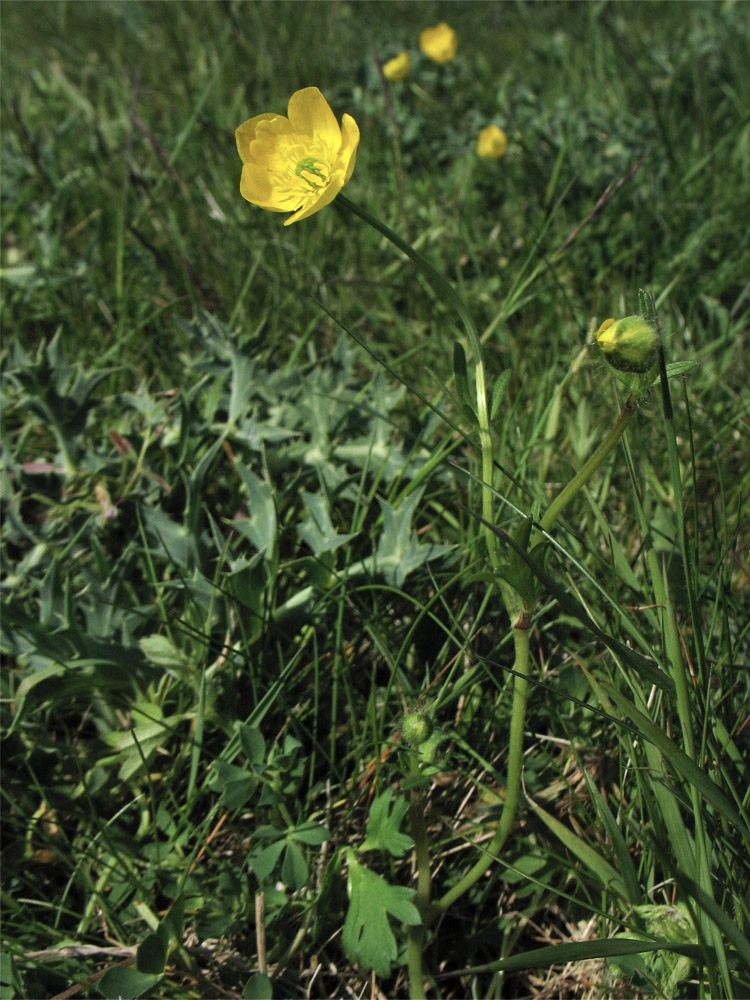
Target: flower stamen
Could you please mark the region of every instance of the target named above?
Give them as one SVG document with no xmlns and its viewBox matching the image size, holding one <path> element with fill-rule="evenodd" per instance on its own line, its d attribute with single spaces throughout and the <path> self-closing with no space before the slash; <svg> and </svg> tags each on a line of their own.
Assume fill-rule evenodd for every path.
<svg viewBox="0 0 750 1000">
<path fill-rule="evenodd" d="M 303 179 L 312 189 L 318 189 L 325 186 L 328 182 L 328 178 L 316 164 L 322 162 L 311 156 L 304 158 L 297 163 L 295 170 L 295 174 Z M 323 183 L 319 184 L 309 177 L 304 174 L 312 174 L 320 179 Z"/>
</svg>

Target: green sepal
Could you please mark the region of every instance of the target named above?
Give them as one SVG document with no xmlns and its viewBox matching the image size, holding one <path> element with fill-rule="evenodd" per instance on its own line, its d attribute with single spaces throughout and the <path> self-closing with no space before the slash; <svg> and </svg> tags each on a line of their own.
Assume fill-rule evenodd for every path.
<svg viewBox="0 0 750 1000">
<path fill-rule="evenodd" d="M 641 315 L 654 327 L 658 327 L 657 317 L 651 291 L 641 288 L 638 292 L 640 311 Z"/>
<path fill-rule="evenodd" d="M 679 362 L 673 362 L 666 365 L 666 374 L 668 379 L 678 378 L 687 374 L 698 366 L 699 362 L 693 359 Z M 658 374 L 654 379 L 652 385 L 657 385 L 661 379 Z"/>
</svg>

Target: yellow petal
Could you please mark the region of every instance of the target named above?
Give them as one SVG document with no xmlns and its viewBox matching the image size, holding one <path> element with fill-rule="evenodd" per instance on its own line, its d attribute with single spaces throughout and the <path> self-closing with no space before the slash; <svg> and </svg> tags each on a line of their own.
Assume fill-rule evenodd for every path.
<svg viewBox="0 0 750 1000">
<path fill-rule="evenodd" d="M 238 152 L 244 164 L 250 161 L 250 144 L 255 139 L 259 123 L 264 122 L 269 122 L 280 117 L 280 116 L 270 113 L 265 113 L 247 120 L 237 127 L 235 134 Z"/>
<path fill-rule="evenodd" d="M 295 92 L 289 100 L 288 111 L 289 120 L 295 133 L 318 137 L 333 150 L 338 150 L 341 142 L 341 130 L 330 107 L 320 91 L 317 87 L 308 87 Z"/>
<path fill-rule="evenodd" d="M 340 191 L 345 182 L 343 176 L 338 176 L 331 180 L 327 187 L 323 189 L 320 195 L 304 205 L 290 217 L 283 222 L 285 226 L 308 217 L 325 207 L 333 201 Z"/>
<path fill-rule="evenodd" d="M 348 182 L 353 172 L 356 161 L 356 155 L 360 137 L 360 132 L 356 122 L 352 116 L 348 114 L 344 114 L 342 120 L 342 143 L 340 156 L 338 162 L 342 163 L 344 167 L 344 183 Z"/>
<path fill-rule="evenodd" d="M 266 210 L 278 212 L 286 212 L 295 209 L 299 203 L 299 199 L 282 199 L 273 187 L 271 176 L 267 170 L 255 164 L 250 163 L 243 166 L 240 185 L 240 192 L 243 198 L 255 205 Z"/>
</svg>

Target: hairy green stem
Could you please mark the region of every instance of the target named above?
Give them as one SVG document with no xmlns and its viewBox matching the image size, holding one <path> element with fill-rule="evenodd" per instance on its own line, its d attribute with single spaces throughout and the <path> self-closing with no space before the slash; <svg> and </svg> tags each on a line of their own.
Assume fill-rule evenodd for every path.
<svg viewBox="0 0 750 1000">
<path fill-rule="evenodd" d="M 423 957 L 424 939 L 424 926 L 420 925 L 416 927 L 410 927 L 407 944 L 407 963 L 409 980 L 410 996 L 415 1000 L 426 1000 L 426 994 L 424 988 Z"/>
<path fill-rule="evenodd" d="M 425 927 L 431 906 L 431 879 L 429 841 L 425 819 L 423 790 L 419 787 L 413 787 L 410 794 L 410 826 L 414 845 L 417 868 L 417 890 L 414 902 L 422 917 L 423 923 L 409 928 L 407 958 L 411 997 L 418 998 L 425 998 L 424 985 L 423 958 Z M 414 748 L 410 753 L 411 773 L 412 777 L 419 775 L 419 752 Z"/>
<path fill-rule="evenodd" d="M 523 744 L 528 686 L 529 665 L 529 625 L 527 621 L 523 621 L 513 627 L 515 654 L 514 670 L 515 674 L 509 742 L 509 752 L 504 807 L 495 834 L 482 856 L 463 878 L 439 899 L 433 906 L 433 912 L 437 914 L 443 913 L 454 902 L 476 884 L 497 858 L 511 829 L 517 810 L 520 797 L 523 755 Z"/>
<path fill-rule="evenodd" d="M 499 578 L 499 588 L 511 621 L 515 649 L 514 678 L 505 802 L 494 836 L 482 856 L 462 879 L 434 904 L 430 904 L 429 845 L 421 807 L 421 793 L 414 788 L 411 799 L 411 816 L 418 871 L 418 886 L 416 902 L 425 922 L 435 918 L 477 883 L 497 858 L 511 830 L 517 811 L 521 793 L 523 746 L 528 688 L 530 609 L 524 606 L 519 596 L 508 583 Z M 461 318 L 472 349 L 475 370 L 476 410 L 482 459 L 482 505 L 483 525 L 490 565 L 494 569 L 499 568 L 498 541 L 494 529 L 492 481 L 494 472 L 492 437 L 481 339 L 467 306 L 450 282 L 421 254 L 386 225 L 343 195 L 338 195 L 338 203 L 372 227 L 410 258 L 430 283 L 437 295 L 455 308 Z M 541 520 L 542 531 L 549 531 L 558 516 L 600 467 L 622 436 L 636 409 L 636 403 L 632 395 L 627 400 L 613 428 L 580 470 L 555 498 Z M 422 954 L 424 943 L 424 925 L 410 930 L 408 950 L 409 977 L 413 997 L 424 997 L 423 985 Z"/>
</svg>

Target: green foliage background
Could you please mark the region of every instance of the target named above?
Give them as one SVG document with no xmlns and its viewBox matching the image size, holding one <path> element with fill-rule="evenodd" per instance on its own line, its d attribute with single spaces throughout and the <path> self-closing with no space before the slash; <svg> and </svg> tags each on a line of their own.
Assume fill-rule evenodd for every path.
<svg viewBox="0 0 750 1000">
<path fill-rule="evenodd" d="M 458 286 L 483 333 L 491 375 L 510 374 L 496 430 L 500 526 L 512 531 L 537 497 L 546 505 L 614 421 L 614 387 L 588 346 L 590 321 L 637 312 L 639 286 L 654 291 L 671 361 L 699 361 L 687 382 L 672 382 L 690 565 L 678 543 L 676 472 L 667 459 L 658 394 L 644 404 L 619 455 L 570 512 L 536 627 L 526 792 L 553 820 L 525 808 L 505 864 L 447 917 L 428 953 L 442 996 L 537 994 L 533 975 L 485 968 L 499 958 L 550 942 L 633 933 L 694 945 L 695 929 L 681 909 L 670 924 L 675 865 L 657 805 L 662 778 L 600 685 L 606 680 L 651 707 L 661 729 L 680 743 L 672 702 L 610 653 L 561 600 L 570 595 L 608 636 L 641 652 L 664 674 L 672 653 L 654 596 L 653 565 L 662 568 L 693 677 L 691 710 L 701 766 L 744 817 L 748 806 L 747 330 L 750 263 L 750 33 L 744 4 L 327 2 L 127 3 L 2 3 L 2 359 L 3 943 L 2 996 L 52 996 L 78 982 L 84 995 L 253 996 L 269 987 L 259 963 L 255 892 L 265 891 L 267 957 L 275 995 L 338 995 L 367 981 L 341 947 L 347 900 L 343 850 L 362 843 L 372 798 L 400 781 L 398 725 L 420 698 L 446 735 L 430 792 L 433 839 L 443 888 L 461 877 L 468 851 L 502 799 L 509 701 L 507 620 L 486 581 L 477 524 L 476 454 L 451 394 L 456 319 L 387 243 L 335 206 L 291 228 L 241 200 L 234 127 L 260 111 L 283 111 L 293 90 L 317 84 L 335 111 L 355 115 L 363 137 L 348 195 L 404 235 Z M 720 908 L 747 938 L 748 850 L 719 807 L 706 818 Z M 585 975 L 649 995 L 692 995 L 701 963 L 667 953 L 618 969 L 600 964 Z M 439 68 L 418 54 L 418 31 L 443 19 L 458 31 L 458 58 Z M 473 151 L 479 129 L 492 121 L 510 136 L 505 159 L 480 162 Z M 371 861 L 394 898 L 411 882 L 408 852 Z M 386 94 L 376 65 L 406 47 L 413 72 Z M 576 839 L 618 870 L 628 882 L 620 897 Z M 383 988 L 391 996 L 408 996 L 401 951 Z M 690 780 L 668 776 L 687 823 Z M 734 951 L 735 996 L 749 982 Z M 139 947 L 137 969 L 116 970 Z"/>
</svg>

